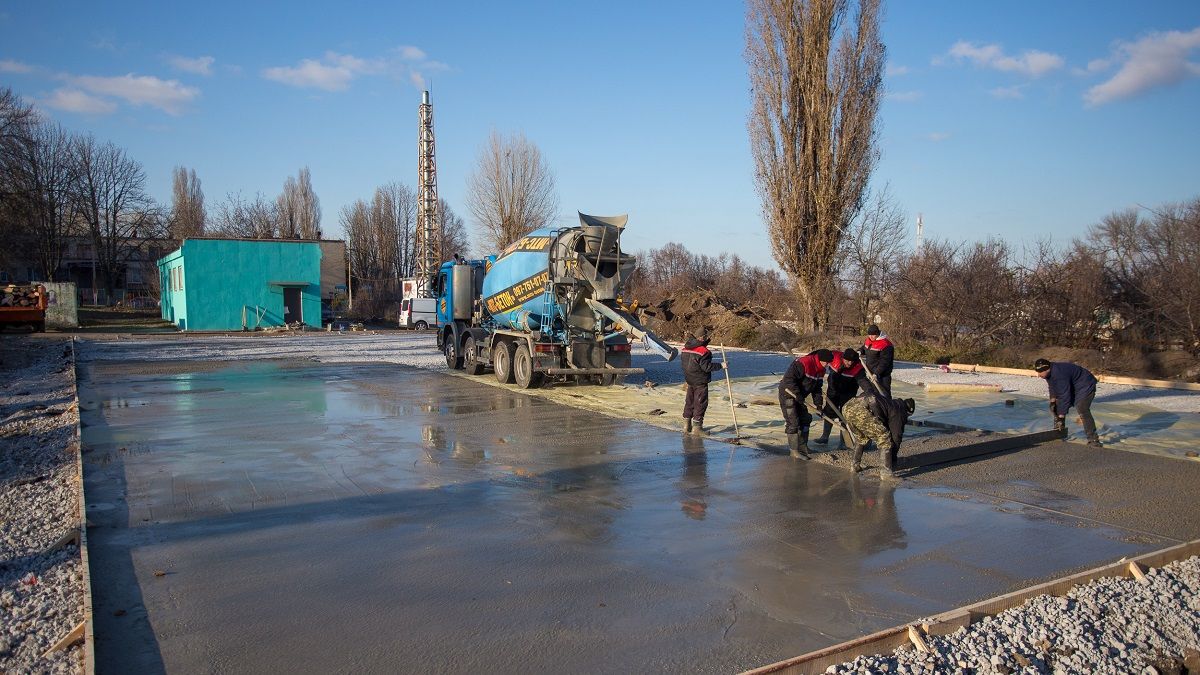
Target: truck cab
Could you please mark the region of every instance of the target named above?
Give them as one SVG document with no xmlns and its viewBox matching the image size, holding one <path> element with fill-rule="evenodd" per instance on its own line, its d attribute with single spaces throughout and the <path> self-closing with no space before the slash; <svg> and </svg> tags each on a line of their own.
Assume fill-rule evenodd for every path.
<svg viewBox="0 0 1200 675">
<path fill-rule="evenodd" d="M 463 368 L 461 346 L 469 328 L 477 321 L 478 305 L 482 293 L 483 279 L 496 256 L 476 260 L 452 260 L 443 263 L 433 284 L 436 307 L 435 316 L 438 328 L 437 346 L 446 356 L 447 365 L 453 369 Z"/>
</svg>

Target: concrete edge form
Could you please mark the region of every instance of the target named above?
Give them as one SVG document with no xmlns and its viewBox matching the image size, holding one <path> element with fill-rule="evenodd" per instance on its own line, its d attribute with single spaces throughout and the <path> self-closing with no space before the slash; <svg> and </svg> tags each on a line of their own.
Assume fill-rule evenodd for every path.
<svg viewBox="0 0 1200 675">
<path fill-rule="evenodd" d="M 1125 558 L 1106 565 L 1063 577 L 935 615 L 925 622 L 904 624 L 762 667 L 746 671 L 741 675 L 763 675 L 769 673 L 785 673 L 789 675 L 814 675 L 825 672 L 828 667 L 850 661 L 861 656 L 870 656 L 889 652 L 904 644 L 919 641 L 922 635 L 946 635 L 991 616 L 1020 605 L 1030 598 L 1042 595 L 1062 596 L 1074 587 L 1104 577 L 1142 577 L 1145 569 L 1161 567 L 1169 563 L 1200 555 L 1200 539 L 1129 558 Z"/>
<path fill-rule="evenodd" d="M 1188 391 L 1200 391 L 1200 383 L 1196 383 L 1168 380 L 1160 380 L 1108 375 L 1096 375 L 1097 380 L 1102 383 L 1126 385 L 1153 388 L 1161 388 Z M 1032 370 L 979 365 L 973 364 L 950 363 L 947 367 L 952 371 L 957 372 L 1003 374 L 1036 377 L 1036 372 Z"/>
<path fill-rule="evenodd" d="M 83 670 L 85 675 L 95 675 L 95 648 L 91 582 L 90 575 L 88 548 L 87 517 L 83 474 L 81 428 L 79 415 L 77 415 L 72 442 L 77 475 L 79 514 L 79 546 L 82 576 L 84 587 L 84 628 L 83 645 L 84 659 Z M 71 370 L 76 411 L 80 411 L 77 364 L 76 339 L 73 335 L 70 339 L 71 351 Z"/>
<path fill-rule="evenodd" d="M 913 469 L 969 459 L 1032 446 L 1051 441 L 1061 440 L 1063 434 L 1054 430 L 1049 430 L 1017 435 L 1000 435 L 1000 437 L 926 453 L 901 458 L 900 469 Z"/>
</svg>

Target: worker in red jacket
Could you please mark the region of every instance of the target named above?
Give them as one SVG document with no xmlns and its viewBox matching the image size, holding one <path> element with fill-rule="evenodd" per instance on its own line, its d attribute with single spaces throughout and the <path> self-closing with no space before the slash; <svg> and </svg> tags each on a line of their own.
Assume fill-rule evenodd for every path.
<svg viewBox="0 0 1200 675">
<path fill-rule="evenodd" d="M 722 362 L 712 362 L 712 353 L 708 348 L 709 338 L 705 336 L 699 339 L 689 334 L 681 354 L 681 364 L 687 385 L 683 413 L 685 422 L 684 433 L 690 433 L 694 430 L 699 434 L 704 434 L 703 421 L 708 405 L 709 384 L 711 380 L 711 373 L 724 369 Z"/>
<path fill-rule="evenodd" d="M 868 328 L 864 345 L 860 349 L 863 364 L 870 372 L 879 386 L 879 392 L 886 397 L 891 398 L 891 384 L 895 349 L 894 344 L 886 334 L 882 334 L 878 325 L 872 323 Z"/>
<path fill-rule="evenodd" d="M 781 380 L 779 384 L 778 398 L 784 418 L 790 454 L 795 459 L 810 459 L 807 444 L 812 417 L 805 405 L 805 398 L 811 396 L 813 405 L 818 409 L 822 407 L 822 386 L 827 366 L 833 361 L 833 353 L 827 349 L 818 349 L 793 361 Z"/>
<path fill-rule="evenodd" d="M 859 391 L 875 391 L 867 378 L 858 352 L 852 348 L 848 348 L 842 352 L 834 352 L 832 361 L 830 365 L 829 386 L 826 398 L 825 415 L 827 419 L 823 422 L 822 435 L 813 442 L 819 444 L 826 444 L 833 427 L 828 418 L 839 418 L 843 405 L 857 395 Z M 843 446 L 849 439 L 842 438 Z"/>
</svg>

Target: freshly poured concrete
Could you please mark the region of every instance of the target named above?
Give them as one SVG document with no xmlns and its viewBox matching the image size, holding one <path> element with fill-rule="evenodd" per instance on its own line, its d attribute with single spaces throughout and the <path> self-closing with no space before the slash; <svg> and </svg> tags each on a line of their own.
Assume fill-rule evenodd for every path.
<svg viewBox="0 0 1200 675">
<path fill-rule="evenodd" d="M 1038 490 L 1022 486 L 1018 502 L 971 490 L 966 474 L 944 487 L 933 472 L 902 483 L 886 483 L 820 465 L 686 437 L 459 378 L 396 367 L 253 362 L 215 369 L 96 362 L 80 376 L 99 672 L 347 672 L 728 671 L 757 666 L 1076 569 L 1170 544 L 1180 533 L 1156 534 L 1135 516 L 1113 511 L 1109 521 L 1041 507 Z M 1034 485 L 1055 506 L 1055 485 Z"/>
</svg>

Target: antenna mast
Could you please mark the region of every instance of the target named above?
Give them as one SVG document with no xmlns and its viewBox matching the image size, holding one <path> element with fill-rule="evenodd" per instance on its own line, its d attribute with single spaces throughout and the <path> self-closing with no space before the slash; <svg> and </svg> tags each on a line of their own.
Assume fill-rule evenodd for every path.
<svg viewBox="0 0 1200 675">
<path fill-rule="evenodd" d="M 415 244 L 417 287 L 415 297 L 427 298 L 432 297 L 431 280 L 436 276 L 441 260 L 438 207 L 433 117 L 429 91 L 424 91 L 419 111 L 418 166 L 418 203 Z"/>
<path fill-rule="evenodd" d="M 916 248 L 919 252 L 923 247 L 923 214 L 919 213 L 918 216 L 916 226 Z"/>
</svg>

